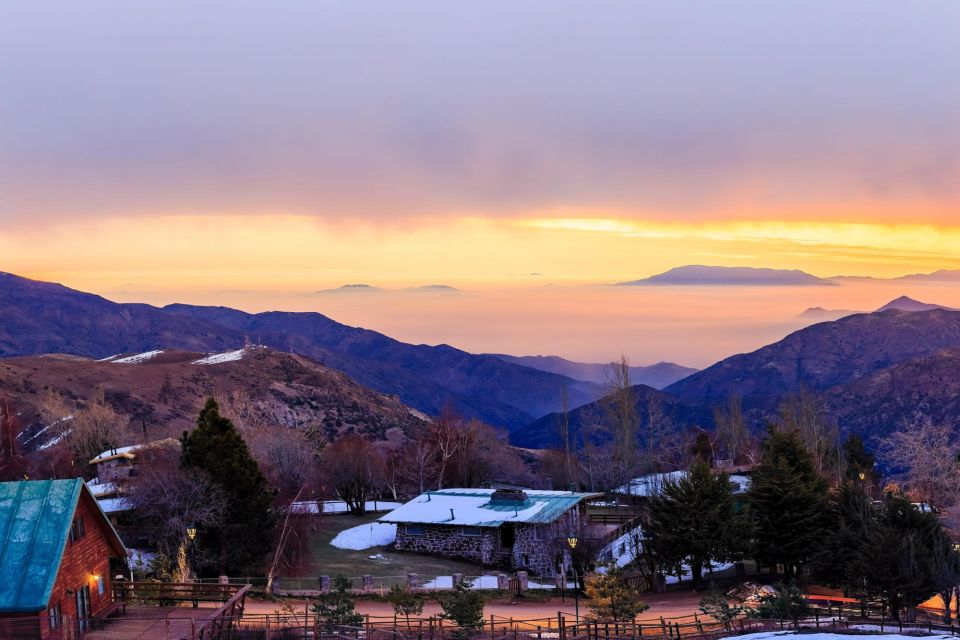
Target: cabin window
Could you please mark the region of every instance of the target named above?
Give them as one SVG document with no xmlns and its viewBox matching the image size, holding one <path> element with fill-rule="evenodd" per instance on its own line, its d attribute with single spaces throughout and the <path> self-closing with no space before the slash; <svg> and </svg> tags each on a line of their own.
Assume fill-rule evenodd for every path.
<svg viewBox="0 0 960 640">
<path fill-rule="evenodd" d="M 529 555 L 525 554 L 524 553 L 521 557 L 521 565 L 525 567 L 529 567 L 530 566 L 530 562 Z"/>
<path fill-rule="evenodd" d="M 96 579 L 98 596 L 103 596 L 105 593 L 105 580 L 103 576 L 97 576 Z"/>
<path fill-rule="evenodd" d="M 425 535 L 426 531 L 424 525 L 414 525 L 408 524 L 405 528 L 406 534 L 412 536 L 420 536 Z"/>
<path fill-rule="evenodd" d="M 70 531 L 69 538 L 72 543 L 76 543 L 85 536 L 85 530 L 82 516 L 78 516 L 72 523 Z"/>
<path fill-rule="evenodd" d="M 61 606 L 59 602 L 58 602 L 48 609 L 49 627 L 51 630 L 59 627 L 61 619 Z"/>
<path fill-rule="evenodd" d="M 470 527 L 463 527 L 461 531 L 464 536 L 478 537 L 482 535 L 482 531 L 480 527 L 468 526 Z"/>
</svg>

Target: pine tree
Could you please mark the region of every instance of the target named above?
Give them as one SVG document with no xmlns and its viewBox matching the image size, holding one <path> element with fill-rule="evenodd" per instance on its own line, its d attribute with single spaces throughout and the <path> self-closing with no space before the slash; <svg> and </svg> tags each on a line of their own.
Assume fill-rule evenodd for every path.
<svg viewBox="0 0 960 640">
<path fill-rule="evenodd" d="M 834 534 L 826 529 L 829 521 L 825 515 L 828 509 L 826 481 L 817 474 L 807 449 L 796 432 L 772 430 L 765 441 L 762 459 L 753 476 L 749 497 L 750 511 L 754 529 L 754 556 L 758 561 L 775 568 L 778 564 L 783 566 L 784 572 L 788 577 L 794 576 L 801 566 L 808 563 L 828 536 Z"/>
<path fill-rule="evenodd" d="M 853 434 L 844 441 L 842 447 L 844 463 L 844 476 L 847 481 L 873 484 L 876 479 L 876 460 L 874 455 L 867 451 L 861 437 L 857 434 Z M 859 478 L 863 473 L 863 479 Z"/>
<path fill-rule="evenodd" d="M 866 544 L 856 558 L 856 569 L 865 582 L 867 593 L 877 595 L 887 606 L 895 618 L 899 619 L 901 610 L 906 610 L 909 622 L 914 620 L 916 606 L 945 588 L 956 584 L 957 556 L 951 549 L 950 541 L 935 514 L 920 510 L 903 497 L 892 497 L 884 506 Z M 945 564 L 953 571 L 945 573 L 941 570 Z"/>
<path fill-rule="evenodd" d="M 678 573 L 682 564 L 687 564 L 690 568 L 695 589 L 701 587 L 703 568 L 709 568 L 712 562 L 721 562 L 736 559 L 742 549 L 742 541 L 746 539 L 744 519 L 736 513 L 736 506 L 728 476 L 722 473 L 715 476 L 704 462 L 698 461 L 693 466 L 689 475 L 676 482 L 668 482 L 657 497 L 651 501 L 649 518 L 645 532 L 650 552 L 662 566 L 672 567 Z"/>
<path fill-rule="evenodd" d="M 484 622 L 484 600 L 481 593 L 472 589 L 472 581 L 465 579 L 461 579 L 454 584 L 452 590 L 438 595 L 442 611 L 442 617 L 455 623 L 458 627 L 457 637 L 469 637 L 473 631 L 482 629 Z"/>
<path fill-rule="evenodd" d="M 333 581 L 333 590 L 318 596 L 316 604 L 311 609 L 318 621 L 328 626 L 359 626 L 363 621 L 363 616 L 357 612 L 355 602 L 350 592 L 350 580 L 342 575 L 336 575 Z"/>
<path fill-rule="evenodd" d="M 837 489 L 830 497 L 828 516 L 828 527 L 832 534 L 825 537 L 811 564 L 812 573 L 819 581 L 834 587 L 843 588 L 845 595 L 857 588 L 860 576 L 855 561 L 869 541 L 870 535 L 875 525 L 877 514 L 871 500 L 858 482 L 847 484 Z"/>
<path fill-rule="evenodd" d="M 620 569 L 614 564 L 606 566 L 606 573 L 600 574 L 593 574 L 587 577 L 585 593 L 590 601 L 590 613 L 587 617 L 592 620 L 617 622 L 626 621 L 632 621 L 638 615 L 650 607 L 643 601 L 642 594 L 639 588 L 624 581 Z"/>
<path fill-rule="evenodd" d="M 226 513 L 223 524 L 214 529 L 201 529 L 198 533 L 198 543 L 206 554 L 216 559 L 217 568 L 222 576 L 260 569 L 260 564 L 271 547 L 276 524 L 276 517 L 272 507 L 274 493 L 268 489 L 266 480 L 244 441 L 229 419 L 222 417 L 216 402 L 211 397 L 200 413 L 196 428 L 191 432 L 183 434 L 182 442 L 181 467 L 201 471 L 224 493 L 226 501 Z"/>
</svg>

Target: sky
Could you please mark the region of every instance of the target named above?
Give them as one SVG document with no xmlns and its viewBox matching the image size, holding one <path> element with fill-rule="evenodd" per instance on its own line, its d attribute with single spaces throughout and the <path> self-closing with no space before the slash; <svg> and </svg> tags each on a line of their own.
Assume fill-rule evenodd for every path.
<svg viewBox="0 0 960 640">
<path fill-rule="evenodd" d="M 685 264 L 798 268 L 823 277 L 844 274 L 888 277 L 960 266 L 960 3 L 896 1 L 571 2 L 564 0 L 372 3 L 305 0 L 168 2 L 8 0 L 0 5 L 0 270 L 63 283 L 125 301 L 236 303 L 254 311 L 278 307 L 317 310 L 428 342 L 449 339 L 476 349 L 528 346 L 597 359 L 614 346 L 576 347 L 558 330 L 564 309 L 589 309 L 598 285 L 639 278 Z M 333 302 L 312 293 L 349 283 L 394 287 L 445 284 L 486 295 L 483 305 L 413 302 L 401 323 L 359 302 Z M 591 332 L 612 313 L 622 320 L 623 343 L 643 340 L 616 302 L 605 299 L 595 314 L 578 314 L 576 324 Z M 641 306 L 655 310 L 688 308 L 682 299 L 648 298 Z M 542 297 L 544 289 L 565 292 L 560 304 Z M 681 355 L 703 362 L 707 351 L 688 349 Z M 851 302 L 874 304 L 876 288 Z M 636 346 L 638 360 L 655 354 Z M 709 313 L 722 317 L 722 300 Z"/>
</svg>

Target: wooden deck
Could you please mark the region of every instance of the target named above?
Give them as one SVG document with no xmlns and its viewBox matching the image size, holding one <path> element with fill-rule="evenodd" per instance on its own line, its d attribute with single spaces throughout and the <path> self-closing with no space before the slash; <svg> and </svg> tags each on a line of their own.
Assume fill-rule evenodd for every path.
<svg viewBox="0 0 960 640">
<path fill-rule="evenodd" d="M 128 605 L 124 614 L 105 620 L 102 628 L 89 631 L 83 635 L 84 640 L 190 640 L 192 631 L 201 626 L 201 621 L 216 613 L 219 607 L 215 605 L 194 608 L 189 606 L 171 607 L 162 607 L 143 605 Z"/>
</svg>

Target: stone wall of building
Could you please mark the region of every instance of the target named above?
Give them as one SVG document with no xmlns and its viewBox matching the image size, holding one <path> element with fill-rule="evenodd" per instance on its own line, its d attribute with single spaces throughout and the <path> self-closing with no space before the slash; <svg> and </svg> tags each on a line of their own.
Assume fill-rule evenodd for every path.
<svg viewBox="0 0 960 640">
<path fill-rule="evenodd" d="M 463 526 L 453 525 L 418 525 L 423 532 L 422 536 L 408 532 L 409 525 L 400 524 L 397 528 L 395 547 L 398 551 L 407 551 L 432 554 L 468 560 L 488 565 L 495 564 L 499 543 L 498 530 L 494 528 L 480 528 L 481 535 L 465 535 Z"/>
</svg>

